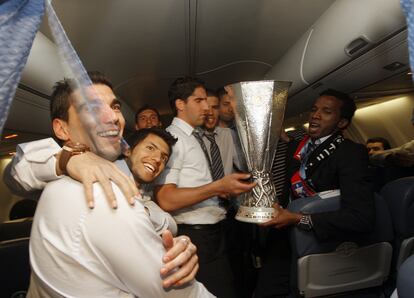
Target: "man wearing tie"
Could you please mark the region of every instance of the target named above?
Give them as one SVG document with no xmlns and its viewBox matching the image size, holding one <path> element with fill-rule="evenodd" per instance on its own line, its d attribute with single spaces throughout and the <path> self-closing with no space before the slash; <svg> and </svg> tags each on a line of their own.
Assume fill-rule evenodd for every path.
<svg viewBox="0 0 414 298">
<path fill-rule="evenodd" d="M 222 163 L 220 168 L 220 157 L 213 162 L 209 159 L 209 153 L 216 157 L 221 153 L 213 145 L 209 144 L 213 152 L 208 151 L 202 139 L 204 135 L 196 128 L 204 124 L 209 108 L 206 91 L 203 82 L 197 79 L 189 77 L 175 79 L 169 90 L 169 96 L 170 104 L 176 116 L 166 130 L 178 138 L 168 163 L 164 172 L 155 183 L 155 196 L 160 207 L 166 211 L 171 212 L 178 225 L 178 234 L 190 235 L 198 250 L 200 268 L 196 278 L 200 281 L 214 294 L 219 297 L 236 297 L 233 277 L 226 253 L 225 230 L 226 209 L 223 205 L 221 199 L 226 199 L 252 189 L 256 184 L 242 181 L 249 178 L 250 174 L 236 173 L 226 175 Z"/>
</svg>

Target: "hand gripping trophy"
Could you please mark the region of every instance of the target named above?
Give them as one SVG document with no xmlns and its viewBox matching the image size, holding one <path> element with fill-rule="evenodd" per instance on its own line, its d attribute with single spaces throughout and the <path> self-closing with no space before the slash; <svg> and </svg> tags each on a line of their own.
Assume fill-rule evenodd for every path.
<svg viewBox="0 0 414 298">
<path fill-rule="evenodd" d="M 243 194 L 241 205 L 236 216 L 236 220 L 252 223 L 260 223 L 268 221 L 276 214 L 272 204 L 277 201 L 275 187 L 272 181 L 271 168 L 282 127 L 288 93 L 291 82 L 275 81 L 268 81 L 257 81 L 243 82 L 231 85 L 232 92 L 235 98 L 235 121 L 243 151 L 246 158 L 248 169 L 257 185 L 249 192 Z"/>
</svg>

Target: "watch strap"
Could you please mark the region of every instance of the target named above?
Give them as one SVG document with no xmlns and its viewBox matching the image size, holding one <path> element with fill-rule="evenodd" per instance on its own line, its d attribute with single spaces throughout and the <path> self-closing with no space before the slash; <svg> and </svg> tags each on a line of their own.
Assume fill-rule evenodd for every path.
<svg viewBox="0 0 414 298">
<path fill-rule="evenodd" d="M 298 224 L 297 223 L 297 227 L 303 230 L 309 231 L 312 230 L 313 226 L 311 216 L 309 215 L 302 215 Z"/>
<path fill-rule="evenodd" d="M 72 156 L 82 154 L 90 151 L 90 148 L 86 145 L 80 143 L 66 142 L 62 148 L 62 150 L 59 157 L 59 168 L 62 173 L 66 175 L 67 175 L 67 165 L 69 161 Z"/>
</svg>

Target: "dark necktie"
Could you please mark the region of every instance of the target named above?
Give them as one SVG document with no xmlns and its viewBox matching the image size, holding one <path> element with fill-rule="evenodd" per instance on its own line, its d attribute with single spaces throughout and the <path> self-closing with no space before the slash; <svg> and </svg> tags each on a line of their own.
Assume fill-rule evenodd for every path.
<svg viewBox="0 0 414 298">
<path fill-rule="evenodd" d="M 197 129 L 194 129 L 192 133 L 199 143 L 203 151 L 208 162 L 209 168 L 212 175 L 212 168 L 211 161 L 208 154 L 208 151 L 204 142 L 202 138 L 203 132 Z"/>
<path fill-rule="evenodd" d="M 210 141 L 210 146 L 211 166 L 213 180 L 218 180 L 224 177 L 224 173 L 223 164 L 219 148 L 215 140 L 215 136 L 214 133 L 205 133 L 206 138 Z"/>
<path fill-rule="evenodd" d="M 299 170 L 300 176 L 304 179 L 306 179 L 306 167 L 308 159 L 312 152 L 316 147 L 316 144 L 310 140 L 306 145 L 306 147 L 301 155 L 301 159 L 300 172 Z"/>
<path fill-rule="evenodd" d="M 206 133 L 205 135 L 210 142 L 210 151 L 211 159 L 209 156 L 207 148 L 202 138 L 204 132 L 197 129 L 193 130 L 193 134 L 199 143 L 208 161 L 211 174 L 213 180 L 218 180 L 224 177 L 224 172 L 221 157 L 217 143 L 215 142 L 214 135 L 208 136 Z M 228 209 L 230 201 L 226 199 L 219 198 L 219 205 L 226 209 Z M 215 149 L 212 148 L 215 147 Z"/>
</svg>

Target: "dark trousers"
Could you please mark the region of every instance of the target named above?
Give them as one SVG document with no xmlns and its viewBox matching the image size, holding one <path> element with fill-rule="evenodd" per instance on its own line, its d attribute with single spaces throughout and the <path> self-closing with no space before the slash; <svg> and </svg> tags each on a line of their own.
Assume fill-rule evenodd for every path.
<svg viewBox="0 0 414 298">
<path fill-rule="evenodd" d="M 266 248 L 263 259 L 263 265 L 259 272 L 254 298 L 266 298 L 287 297 L 290 292 L 290 287 L 289 282 L 290 278 L 291 260 L 292 261 L 288 230 L 286 229 L 278 230 L 274 228 L 269 228 L 267 239 Z"/>
<path fill-rule="evenodd" d="M 197 274 L 196 279 L 203 284 L 211 293 L 220 298 L 233 298 L 237 297 L 235 287 L 234 279 L 227 253 L 227 248 L 225 236 L 226 228 L 226 221 L 224 220 L 219 223 L 212 225 L 178 225 L 178 235 L 186 235 L 190 237 L 192 242 L 197 246 L 197 254 L 199 258 L 199 270 Z"/>
<path fill-rule="evenodd" d="M 234 217 L 235 213 L 228 212 L 227 227 L 228 254 L 231 266 L 236 283 L 237 297 L 240 298 L 251 298 L 255 289 L 258 270 L 257 267 L 260 266 L 260 254 L 259 227 L 254 224 L 237 221 Z"/>
</svg>

